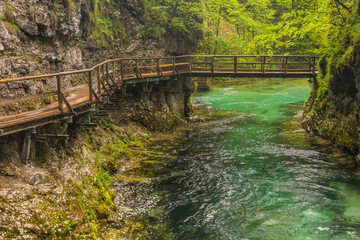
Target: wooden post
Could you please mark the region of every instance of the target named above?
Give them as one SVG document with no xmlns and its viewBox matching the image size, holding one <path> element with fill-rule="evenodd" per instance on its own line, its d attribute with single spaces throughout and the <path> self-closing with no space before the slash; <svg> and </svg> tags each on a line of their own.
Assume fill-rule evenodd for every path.
<svg viewBox="0 0 360 240">
<path fill-rule="evenodd" d="M 114 60 L 113 65 L 113 78 L 116 84 L 117 77 L 116 70 L 116 63 Z"/>
<path fill-rule="evenodd" d="M 266 69 L 266 58 L 264 55 L 262 61 L 263 59 L 263 73 L 265 73 Z"/>
<path fill-rule="evenodd" d="M 287 74 L 288 64 L 288 58 L 286 55 L 285 60 L 285 74 Z"/>
<path fill-rule="evenodd" d="M 175 59 L 173 56 L 172 60 L 173 70 L 173 75 L 175 75 Z"/>
<path fill-rule="evenodd" d="M 237 66 L 238 68 L 238 62 L 237 64 L 238 60 L 237 57 L 234 57 L 234 70 L 236 74 L 238 71 Z"/>
<path fill-rule="evenodd" d="M 139 70 L 138 59 L 134 60 L 136 61 L 136 78 L 139 79 Z"/>
<path fill-rule="evenodd" d="M 124 82 L 124 66 L 122 58 L 120 61 L 121 67 L 120 65 L 121 71 L 121 80 L 123 84 Z"/>
<path fill-rule="evenodd" d="M 105 85 L 106 81 L 105 68 L 103 64 L 101 67 L 102 80 L 104 83 Z M 102 86 L 105 88 L 106 88 L 106 85 Z"/>
<path fill-rule="evenodd" d="M 92 85 L 92 73 L 93 72 L 89 71 L 89 83 L 88 81 L 89 89 L 89 99 L 91 103 L 93 100 Z"/>
<path fill-rule="evenodd" d="M 106 63 L 105 68 L 106 78 L 107 80 L 110 78 L 109 69 L 108 63 Z M 109 84 L 110 86 L 109 82 L 108 80 L 108 86 Z"/>
<path fill-rule="evenodd" d="M 96 70 L 97 70 L 97 74 L 98 86 L 98 94 L 101 95 L 101 82 L 100 71 L 100 67 L 97 67 Z"/>
<path fill-rule="evenodd" d="M 156 59 L 157 63 L 157 75 L 160 76 L 160 59 L 158 58 Z"/>
<path fill-rule="evenodd" d="M 313 74 L 315 74 L 316 66 L 316 57 L 313 57 Z"/>
<path fill-rule="evenodd" d="M 61 113 L 65 113 L 64 112 L 62 97 L 62 92 L 61 77 L 59 74 L 57 77 L 57 89 L 58 99 L 59 109 Z"/>
<path fill-rule="evenodd" d="M 214 74 L 214 58 L 212 55 L 211 60 L 211 73 Z"/>
<path fill-rule="evenodd" d="M 282 72 L 285 72 L 285 56 L 283 56 L 282 59 L 282 70 L 281 68 Z"/>
<path fill-rule="evenodd" d="M 309 69 L 309 73 L 313 72 L 312 71 L 312 59 L 310 56 L 308 59 Z"/>
<path fill-rule="evenodd" d="M 190 56 L 189 59 L 189 73 L 192 73 L 192 56 Z"/>
</svg>

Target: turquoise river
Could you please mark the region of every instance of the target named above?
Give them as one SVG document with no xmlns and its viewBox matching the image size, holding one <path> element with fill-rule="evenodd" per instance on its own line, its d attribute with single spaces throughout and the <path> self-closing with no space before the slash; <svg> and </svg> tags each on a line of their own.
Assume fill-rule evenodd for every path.
<svg viewBox="0 0 360 240">
<path fill-rule="evenodd" d="M 193 102 L 210 120 L 196 124 L 196 130 L 189 131 L 175 147 L 162 157 L 168 172 L 161 175 L 150 191 L 159 197 L 151 207 L 159 212 L 161 224 L 170 232 L 169 239 L 193 240 L 264 239 L 360 239 L 360 183 L 353 180 L 351 172 L 346 166 L 349 158 L 325 141 L 307 134 L 300 126 L 303 104 L 312 89 L 306 79 L 282 80 L 243 80 L 215 83 L 209 92 L 195 94 Z M 167 237 L 153 236 L 153 239 L 162 239 Z M 140 204 L 146 205 L 146 200 Z"/>
</svg>

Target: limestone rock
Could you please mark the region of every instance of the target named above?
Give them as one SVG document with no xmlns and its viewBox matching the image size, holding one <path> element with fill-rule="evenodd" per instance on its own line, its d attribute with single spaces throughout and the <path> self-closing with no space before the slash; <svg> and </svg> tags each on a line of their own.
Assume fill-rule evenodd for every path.
<svg viewBox="0 0 360 240">
<path fill-rule="evenodd" d="M 19 24 L 20 29 L 30 35 L 38 35 L 39 33 L 38 27 L 36 23 L 28 18 L 28 17 L 21 15 L 17 15 L 19 16 L 16 16 L 15 22 L 18 26 Z"/>
<path fill-rule="evenodd" d="M 96 37 L 92 36 L 91 35 L 88 39 L 87 37 L 87 48 L 92 49 L 96 49 L 97 47 L 97 41 Z"/>
<path fill-rule="evenodd" d="M 40 173 L 36 173 L 33 177 L 32 176 L 29 182 L 31 185 L 36 185 L 42 182 L 43 181 L 43 177 Z"/>
<path fill-rule="evenodd" d="M 0 20 L 0 33 L 1 31 L 0 38 L 0 49 L 1 51 L 7 49 L 12 49 L 16 48 L 15 42 L 16 44 L 19 40 L 16 35 L 11 34 L 11 33 L 6 26 L 4 22 Z"/>
</svg>

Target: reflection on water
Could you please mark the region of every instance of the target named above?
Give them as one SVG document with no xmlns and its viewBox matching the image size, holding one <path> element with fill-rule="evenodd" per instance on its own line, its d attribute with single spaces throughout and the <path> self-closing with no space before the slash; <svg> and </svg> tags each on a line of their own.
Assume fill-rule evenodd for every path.
<svg viewBox="0 0 360 240">
<path fill-rule="evenodd" d="M 156 158 L 164 163 L 161 168 L 168 169 L 158 174 L 158 181 L 145 191 L 157 195 L 156 201 L 147 199 L 138 204 L 155 203 L 148 208 L 157 209 L 157 219 L 148 220 L 148 225 L 159 224 L 172 234 L 166 238 L 177 239 L 336 239 L 360 239 L 360 188 L 350 180 L 350 173 L 336 163 L 350 160 L 327 144 L 319 144 L 318 140 L 307 135 L 300 127 L 301 110 L 304 101 L 309 94 L 310 88 L 306 80 L 263 80 L 254 82 L 221 83 L 215 84 L 211 92 L 198 94 L 194 100 L 196 106 L 204 111 L 210 120 L 196 126 L 197 130 L 188 131 L 177 147 L 164 156 Z M 154 235 L 152 239 L 164 239 L 167 237 Z"/>
</svg>

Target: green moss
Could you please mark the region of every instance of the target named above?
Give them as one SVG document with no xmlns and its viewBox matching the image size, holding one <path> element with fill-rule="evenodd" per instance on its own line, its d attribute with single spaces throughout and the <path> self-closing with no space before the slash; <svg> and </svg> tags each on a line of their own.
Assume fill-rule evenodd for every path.
<svg viewBox="0 0 360 240">
<path fill-rule="evenodd" d="M 2 21 L 6 24 L 5 25 L 10 32 L 14 35 L 16 35 L 19 30 L 19 29 L 18 25 L 13 22 L 4 20 Z"/>
<path fill-rule="evenodd" d="M 140 184 L 138 183 L 146 184 L 150 184 L 151 182 L 148 178 L 138 177 L 130 176 L 121 175 L 117 176 L 116 180 L 120 182 L 123 182 L 129 184 Z"/>
<path fill-rule="evenodd" d="M 330 76 L 328 74 L 327 77 L 323 77 L 321 74 L 318 78 L 318 85 L 317 94 L 315 100 L 315 101 L 319 101 L 319 99 L 321 99 L 325 97 L 329 92 L 329 88 L 328 84 L 329 80 L 328 80 Z"/>
<path fill-rule="evenodd" d="M 346 130 L 342 128 L 339 128 L 335 131 L 334 136 L 334 140 L 337 145 L 346 150 L 352 152 L 350 153 L 356 154 L 359 152 L 359 148 L 358 143 L 354 137 Z"/>
<path fill-rule="evenodd" d="M 110 213 L 110 211 L 107 205 L 103 203 L 104 204 L 99 204 L 96 208 L 96 213 L 97 219 L 104 219 L 108 218 L 108 217 Z"/>
</svg>

